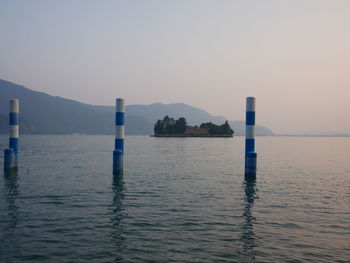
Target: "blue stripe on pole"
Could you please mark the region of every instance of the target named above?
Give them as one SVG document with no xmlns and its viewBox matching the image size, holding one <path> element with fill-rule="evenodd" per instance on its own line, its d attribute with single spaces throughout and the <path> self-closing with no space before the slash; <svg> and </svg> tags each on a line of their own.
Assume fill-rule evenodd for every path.
<svg viewBox="0 0 350 263">
<path fill-rule="evenodd" d="M 124 139 L 116 138 L 115 141 L 115 150 L 119 150 L 123 151 L 124 149 Z"/>
<path fill-rule="evenodd" d="M 255 125 L 255 111 L 247 111 L 246 114 L 246 125 Z"/>
<path fill-rule="evenodd" d="M 115 114 L 116 118 L 115 121 L 115 125 L 124 125 L 124 112 L 116 112 L 116 116 Z"/>
<path fill-rule="evenodd" d="M 255 150 L 255 140 L 253 139 L 246 139 L 245 142 L 245 150 L 246 156 L 248 152 L 254 152 Z"/>
<path fill-rule="evenodd" d="M 5 149 L 4 152 L 4 164 L 8 166 L 11 165 L 15 165 L 16 160 L 15 155 L 15 154 L 14 150 L 10 148 L 11 149 Z"/>
<path fill-rule="evenodd" d="M 9 115 L 9 125 L 18 125 L 19 123 L 19 114 L 14 112 L 10 112 Z"/>
<path fill-rule="evenodd" d="M 256 169 L 252 169 L 247 167 L 245 169 L 245 176 L 250 177 L 256 177 Z"/>
<path fill-rule="evenodd" d="M 254 152 L 248 152 L 246 156 L 246 167 L 252 168 L 256 168 L 256 162 L 257 154 Z"/>
<path fill-rule="evenodd" d="M 256 158 L 257 157 L 257 153 L 252 151 L 251 151 L 247 153 L 247 156 L 250 157 Z"/>
<path fill-rule="evenodd" d="M 257 153 L 255 152 L 249 152 L 246 154 L 245 169 L 245 175 L 248 176 L 256 176 L 257 157 Z"/>
<path fill-rule="evenodd" d="M 18 168 L 17 167 L 16 155 L 13 149 L 5 149 L 4 152 L 4 169 L 5 175 L 12 172 L 16 172 Z"/>
<path fill-rule="evenodd" d="M 17 138 L 9 138 L 9 148 L 13 149 L 16 155 L 17 155 L 18 151 L 19 139 Z"/>
<path fill-rule="evenodd" d="M 115 175 L 119 175 L 123 174 L 123 152 L 120 150 L 114 150 L 113 153 L 113 174 Z"/>
</svg>

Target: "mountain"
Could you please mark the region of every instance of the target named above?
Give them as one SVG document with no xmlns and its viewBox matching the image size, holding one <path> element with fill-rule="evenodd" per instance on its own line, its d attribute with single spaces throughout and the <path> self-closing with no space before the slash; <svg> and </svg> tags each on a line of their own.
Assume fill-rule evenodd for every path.
<svg viewBox="0 0 350 263">
<path fill-rule="evenodd" d="M 229 123 L 231 127 L 235 132 L 235 135 L 239 135 L 243 136 L 245 133 L 245 122 L 243 121 L 229 121 Z M 256 125 L 255 130 L 256 135 L 261 136 L 271 136 L 276 135 L 270 129 L 264 126 L 260 125 Z"/>
<path fill-rule="evenodd" d="M 95 134 L 114 134 L 114 113 L 101 111 L 95 106 L 81 103 L 76 101 L 48 95 L 48 94 L 31 90 L 7 81 L 0 80 L 0 114 L 7 116 L 8 112 L 9 99 L 16 98 L 20 99 L 20 116 L 30 123 L 33 129 L 32 131 L 20 128 L 22 133 L 68 134 L 76 133 Z M 144 134 L 152 129 L 153 125 L 141 117 L 128 115 L 126 118 L 126 134 Z M 0 133 L 7 133 L 7 129 L 1 129 Z"/>
<path fill-rule="evenodd" d="M 205 122 L 223 123 L 226 119 L 220 116 L 212 116 L 207 112 L 201 109 L 188 105 L 181 103 L 167 104 L 167 105 L 160 103 L 155 103 L 147 106 L 143 105 L 130 105 L 126 107 L 126 111 L 130 113 L 130 114 L 134 114 L 142 117 L 148 120 L 154 120 L 153 122 L 158 121 L 156 120 L 163 118 L 166 114 L 177 119 L 181 117 L 185 117 L 189 125 L 193 125 L 198 124 Z"/>
<path fill-rule="evenodd" d="M 7 123 L 8 103 L 9 99 L 16 98 L 20 99 L 21 133 L 58 134 L 70 134 L 74 133 L 97 134 L 114 134 L 114 114 L 115 108 L 111 106 L 98 106 L 81 103 L 76 101 L 48 95 L 48 94 L 31 90 L 26 88 L 4 80 L 0 80 L 0 112 L 3 116 L 0 115 L 0 133 L 7 133 Z M 148 135 L 153 133 L 153 125 L 157 120 L 162 118 L 166 115 L 177 118 L 181 117 L 185 117 L 188 123 L 192 125 L 210 121 L 217 124 L 222 124 L 226 119 L 220 116 L 213 116 L 204 110 L 188 105 L 182 103 L 168 104 L 156 103 L 149 105 L 127 105 L 125 121 L 126 123 L 126 134 L 133 135 Z M 230 125 L 235 131 L 235 135 L 243 135 L 245 125 L 243 121 L 230 121 Z M 257 126 L 256 135 L 273 135 L 273 132 L 267 128 L 262 126 Z"/>
</svg>

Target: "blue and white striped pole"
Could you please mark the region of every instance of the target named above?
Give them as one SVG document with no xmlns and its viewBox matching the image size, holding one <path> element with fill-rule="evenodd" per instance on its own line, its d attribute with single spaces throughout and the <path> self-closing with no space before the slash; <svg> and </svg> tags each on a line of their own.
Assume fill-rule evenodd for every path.
<svg viewBox="0 0 350 263">
<path fill-rule="evenodd" d="M 17 158 L 18 153 L 19 131 L 19 103 L 18 99 L 11 99 L 10 102 L 9 122 L 9 148 L 13 149 L 15 153 Z"/>
<path fill-rule="evenodd" d="M 246 135 L 245 142 L 245 176 L 250 177 L 255 177 L 256 175 L 257 158 L 257 154 L 255 151 L 255 98 L 253 97 L 247 97 L 246 100 L 246 128 L 245 137 Z"/>
<path fill-rule="evenodd" d="M 17 169 L 18 152 L 19 138 L 19 100 L 17 99 L 11 99 L 9 102 L 9 149 L 5 149 L 4 154 L 4 171 L 7 172 L 16 171 Z"/>
<path fill-rule="evenodd" d="M 113 152 L 113 174 L 116 175 L 122 175 L 123 173 L 123 166 L 124 144 L 124 118 L 125 112 L 124 99 L 120 98 L 116 98 L 116 107 L 115 124 L 116 128 L 115 133 L 116 131 L 115 138 L 115 148 Z"/>
</svg>

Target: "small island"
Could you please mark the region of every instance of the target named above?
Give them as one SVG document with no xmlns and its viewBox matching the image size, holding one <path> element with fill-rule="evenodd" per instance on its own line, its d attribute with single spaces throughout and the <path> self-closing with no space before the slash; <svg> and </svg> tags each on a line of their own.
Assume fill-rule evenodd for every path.
<svg viewBox="0 0 350 263">
<path fill-rule="evenodd" d="M 183 116 L 177 120 L 168 116 L 164 116 L 163 120 L 159 120 L 155 123 L 154 128 L 154 133 L 153 137 L 222 137 L 226 138 L 229 137 L 233 137 L 234 132 L 231 128 L 227 121 L 221 125 L 217 125 L 210 122 L 200 124 L 200 126 L 194 125 L 196 126 L 188 126 L 186 120 Z"/>
</svg>

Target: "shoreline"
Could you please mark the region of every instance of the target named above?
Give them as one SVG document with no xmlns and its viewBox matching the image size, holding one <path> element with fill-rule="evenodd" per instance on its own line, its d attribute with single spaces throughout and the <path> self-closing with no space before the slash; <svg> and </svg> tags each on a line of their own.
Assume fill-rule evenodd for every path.
<svg viewBox="0 0 350 263">
<path fill-rule="evenodd" d="M 189 138 L 196 137 L 215 138 L 233 138 L 233 135 L 205 135 L 195 134 L 191 135 L 187 134 L 152 134 L 154 135 L 150 135 L 150 137 L 157 137 L 165 138 L 167 137 L 184 138 L 191 137 Z"/>
</svg>

